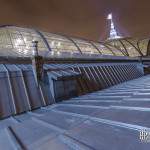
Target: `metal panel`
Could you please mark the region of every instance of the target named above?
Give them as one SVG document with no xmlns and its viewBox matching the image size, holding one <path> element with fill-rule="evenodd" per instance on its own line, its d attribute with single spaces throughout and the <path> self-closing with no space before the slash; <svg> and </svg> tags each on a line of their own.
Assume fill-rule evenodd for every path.
<svg viewBox="0 0 150 150">
<path fill-rule="evenodd" d="M 44 106 L 44 104 L 40 90 L 38 86 L 37 85 L 34 75 L 32 68 L 30 65 L 26 65 L 26 67 L 25 65 L 26 69 L 22 71 L 23 75 L 26 88 L 30 102 L 30 105 L 32 109 L 33 109 Z"/>
<path fill-rule="evenodd" d="M 6 67 L 8 70 L 10 78 L 10 81 L 12 89 L 13 96 L 15 101 L 16 113 L 21 113 L 25 111 L 27 111 L 31 108 L 30 107 L 28 104 L 28 98 L 25 91 L 27 90 L 25 89 L 24 84 L 22 79 L 22 75 L 19 69 L 20 68 L 18 68 L 14 65 L 6 65 Z"/>
<path fill-rule="evenodd" d="M 15 114 L 15 107 L 14 98 L 12 94 L 12 90 L 10 86 L 9 79 L 6 68 L 5 69 L 4 65 L 0 65 L 0 87 L 1 85 L 0 90 L 0 118 L 7 117 L 11 115 Z"/>
</svg>

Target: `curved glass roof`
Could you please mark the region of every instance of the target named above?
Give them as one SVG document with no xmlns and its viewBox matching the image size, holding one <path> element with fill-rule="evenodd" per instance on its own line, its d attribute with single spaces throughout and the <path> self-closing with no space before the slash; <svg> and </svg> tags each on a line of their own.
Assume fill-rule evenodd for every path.
<svg viewBox="0 0 150 150">
<path fill-rule="evenodd" d="M 150 39 L 148 38 L 122 38 L 120 39 L 109 40 L 104 43 L 107 44 L 111 46 L 116 48 L 117 49 L 122 52 L 123 55 L 133 57 L 143 56 L 147 56 L 148 50 L 148 44 Z"/>
<path fill-rule="evenodd" d="M 103 42 L 103 43 L 76 38 L 72 37 L 68 37 L 63 35 L 54 34 L 40 31 L 33 29 L 19 27 L 13 26 L 6 26 L 8 25 L 0 27 L 0 56 L 29 57 L 30 57 L 34 54 L 34 50 L 32 41 L 38 40 L 38 46 L 39 54 L 45 57 L 57 56 L 62 57 L 66 55 L 66 56 L 71 57 L 84 55 L 87 56 L 113 55 L 116 56 L 129 56 L 134 57 L 144 55 L 148 54 L 147 53 L 147 47 L 149 39 L 142 39 L 142 40 L 127 38 L 129 39 L 120 39 L 109 41 Z"/>
</svg>

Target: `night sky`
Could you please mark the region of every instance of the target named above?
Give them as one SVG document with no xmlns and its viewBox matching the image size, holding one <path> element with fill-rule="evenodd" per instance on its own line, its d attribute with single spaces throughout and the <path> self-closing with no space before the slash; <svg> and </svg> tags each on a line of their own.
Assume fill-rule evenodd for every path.
<svg viewBox="0 0 150 150">
<path fill-rule="evenodd" d="M 56 33 L 61 33 L 63 34 L 86 38 L 86 39 L 99 40 L 106 38 L 107 34 L 107 26 L 106 17 L 108 13 L 112 12 L 114 16 L 114 22 L 118 30 L 122 35 L 127 36 L 139 36 L 137 37 L 145 36 L 149 36 L 150 34 L 150 0 L 0 0 L 0 23 L 1 25 L 5 24 L 9 24 L 26 27 L 33 27 L 45 31 Z"/>
</svg>

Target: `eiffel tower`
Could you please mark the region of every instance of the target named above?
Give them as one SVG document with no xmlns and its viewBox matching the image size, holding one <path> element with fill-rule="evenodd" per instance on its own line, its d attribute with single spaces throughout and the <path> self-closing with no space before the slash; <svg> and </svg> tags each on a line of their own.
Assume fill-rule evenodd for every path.
<svg viewBox="0 0 150 150">
<path fill-rule="evenodd" d="M 109 15 L 108 13 L 107 20 L 111 21 L 110 22 L 110 27 L 109 38 L 107 39 L 117 39 L 122 37 L 120 36 L 119 36 L 115 28 L 115 25 L 114 25 L 112 13 L 110 13 Z"/>
</svg>

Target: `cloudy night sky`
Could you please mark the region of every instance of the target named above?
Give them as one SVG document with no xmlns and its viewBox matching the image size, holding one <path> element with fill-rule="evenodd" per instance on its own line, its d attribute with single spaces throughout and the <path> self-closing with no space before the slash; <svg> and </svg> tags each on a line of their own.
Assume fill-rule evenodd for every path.
<svg viewBox="0 0 150 150">
<path fill-rule="evenodd" d="M 80 37 L 87 38 L 85 39 L 100 40 L 107 38 L 108 28 L 108 24 L 106 18 L 108 13 L 112 12 L 114 17 L 113 19 L 118 31 L 124 36 L 139 36 L 137 37 L 145 36 L 149 36 L 150 26 L 150 21 L 149 17 L 150 13 L 150 0 L 0 0 L 0 25 L 8 24 L 26 27 L 30 27 L 39 29 L 43 31 L 53 32 L 54 33 L 58 33 Z"/>
</svg>

